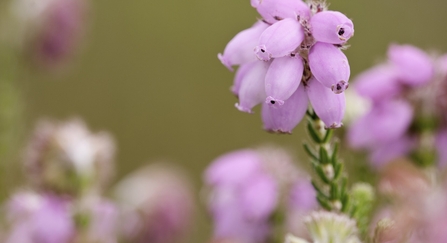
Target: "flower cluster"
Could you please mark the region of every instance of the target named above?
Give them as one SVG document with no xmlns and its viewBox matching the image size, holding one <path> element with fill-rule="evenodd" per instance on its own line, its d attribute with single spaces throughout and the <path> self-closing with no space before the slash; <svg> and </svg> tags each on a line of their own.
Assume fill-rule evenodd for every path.
<svg viewBox="0 0 447 243">
<path fill-rule="evenodd" d="M 224 155 L 216 159 L 208 168 L 205 173 L 205 182 L 209 190 L 208 197 L 209 209 L 213 218 L 214 227 L 213 242 L 223 240 L 252 243 L 266 242 L 273 234 L 273 227 L 284 227 L 288 231 L 301 236 L 306 236 L 302 217 L 317 207 L 315 191 L 309 181 L 294 167 L 290 158 L 281 150 L 269 148 L 264 148 L 259 150 L 239 150 Z M 284 215 L 286 219 L 279 219 L 274 215 Z"/>
<path fill-rule="evenodd" d="M 341 50 L 354 32 L 353 22 L 340 12 L 328 11 L 325 3 L 320 1 L 312 1 L 308 4 L 298 0 L 252 0 L 251 4 L 263 18 L 251 27 L 237 34 L 227 45 L 223 53 L 217 56 L 230 71 L 234 65 L 240 65 L 235 76 L 232 92 L 240 99 L 236 106 L 241 111 L 251 113 L 253 107 L 263 102 L 262 117 L 265 130 L 282 133 L 291 133 L 292 129 L 301 121 L 308 107 L 308 99 L 317 114 L 325 124 L 325 128 L 337 128 L 341 126 L 345 107 L 345 98 L 343 92 L 348 86 L 350 71 L 348 60 Z"/>
<path fill-rule="evenodd" d="M 104 132 L 94 134 L 90 132 L 81 120 L 73 120 L 63 123 L 44 121 L 39 123 L 26 151 L 25 162 L 25 171 L 30 183 L 26 187 L 15 192 L 6 203 L 4 207 L 6 213 L 2 218 L 0 241 L 8 243 L 97 243 L 142 242 L 165 243 L 176 242 L 184 237 L 193 215 L 193 198 L 189 182 L 180 171 L 166 166 L 151 165 L 128 176 L 118 183 L 115 190 L 116 198 L 112 200 L 104 196 L 108 179 L 110 179 L 115 147 L 110 135 Z"/>
<path fill-rule="evenodd" d="M 439 163 L 447 164 L 447 155 L 442 147 L 447 146 L 447 124 L 444 116 L 445 102 L 447 65 L 445 57 L 435 60 L 421 50 L 411 45 L 391 45 L 388 50 L 388 61 L 372 68 L 359 75 L 356 79 L 354 87 L 359 95 L 369 100 L 371 104 L 371 109 L 358 119 L 354 121 L 348 132 L 348 139 L 351 147 L 365 149 L 370 152 L 370 159 L 375 166 L 380 166 L 400 156 L 407 155 L 415 149 L 420 149 L 431 154 L 435 153 L 432 149 L 436 143 L 439 155 L 438 157 Z M 416 154 L 416 160 L 434 160 L 431 158 L 423 158 Z M 418 161 L 422 163 L 428 162 Z"/>
<path fill-rule="evenodd" d="M 63 63 L 73 55 L 82 36 L 86 17 L 86 1 L 82 0 L 14 0 L 12 3 L 12 13 L 17 21 L 16 29 L 9 31 L 16 32 L 12 36 L 14 44 L 19 43 L 20 47 L 29 56 L 32 62 L 44 67 L 51 67 L 58 66 Z"/>
</svg>

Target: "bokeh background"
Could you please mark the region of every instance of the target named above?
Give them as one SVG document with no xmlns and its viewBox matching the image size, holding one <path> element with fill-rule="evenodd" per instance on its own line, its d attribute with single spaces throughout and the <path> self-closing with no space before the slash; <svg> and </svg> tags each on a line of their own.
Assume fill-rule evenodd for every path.
<svg viewBox="0 0 447 243">
<path fill-rule="evenodd" d="M 296 157 L 306 161 L 301 149 L 301 142 L 307 138 L 303 128 L 304 123 L 297 127 L 293 135 L 276 135 L 263 132 L 259 111 L 252 115 L 241 113 L 233 105 L 238 101 L 229 91 L 234 76 L 217 59 L 217 53 L 222 52 L 227 42 L 238 32 L 251 26 L 258 16 L 247 0 L 242 1 L 195 0 L 181 1 L 177 0 L 149 1 L 95 0 L 90 2 L 87 32 L 76 56 L 64 70 L 53 73 L 22 65 L 11 87 L 4 87 L 0 100 L 12 105 L 15 98 L 7 99 L 9 93 L 18 93 L 21 118 L 13 136 L 22 147 L 38 119 L 44 117 L 65 120 L 72 117 L 82 117 L 93 131 L 106 130 L 114 135 L 119 149 L 116 160 L 117 172 L 116 181 L 144 164 L 162 161 L 168 161 L 184 168 L 191 176 L 199 197 L 202 170 L 215 158 L 226 151 L 269 143 L 283 146 L 294 151 Z M 352 77 L 384 58 L 389 43 L 410 43 L 437 54 L 447 52 L 446 1 L 442 0 L 354 0 L 330 0 L 330 9 L 343 12 L 355 22 L 355 35 L 349 42 L 352 46 L 345 52 L 350 62 Z M 8 175 L 4 176 L 1 191 L 5 192 L 22 183 L 23 177 L 20 172 L 20 156 L 11 156 L 7 164 Z M 191 242 L 205 242 L 211 229 L 202 207 Z M 348 164 L 364 163 L 347 154 L 344 158 Z M 5 8 L 7 0 L 2 0 L 1 7 Z M 12 111 L 4 116 L 14 116 Z"/>
</svg>

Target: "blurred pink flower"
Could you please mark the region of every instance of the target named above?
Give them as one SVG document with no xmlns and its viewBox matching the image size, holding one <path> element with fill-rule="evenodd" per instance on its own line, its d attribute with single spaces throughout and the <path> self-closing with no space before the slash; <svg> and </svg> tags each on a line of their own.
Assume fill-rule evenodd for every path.
<svg viewBox="0 0 447 243">
<path fill-rule="evenodd" d="M 119 224 L 120 230 L 123 238 L 130 242 L 149 243 L 157 243 L 182 242 L 187 232 L 191 229 L 194 212 L 194 200 L 191 186 L 189 181 L 181 171 L 165 165 L 159 165 L 155 164 L 142 168 L 128 176 L 119 182 L 115 189 L 115 195 L 122 210 L 122 222 L 127 222 L 124 224 Z"/>
</svg>

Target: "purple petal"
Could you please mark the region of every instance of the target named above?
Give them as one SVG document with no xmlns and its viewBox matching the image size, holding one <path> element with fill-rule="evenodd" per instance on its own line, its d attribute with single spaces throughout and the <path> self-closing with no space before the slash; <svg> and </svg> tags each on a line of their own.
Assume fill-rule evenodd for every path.
<svg viewBox="0 0 447 243">
<path fill-rule="evenodd" d="M 349 63 L 346 57 L 342 51 L 338 48 L 331 44 L 318 42 L 310 49 L 309 56 L 309 64 L 311 71 L 315 78 L 325 86 L 331 89 L 335 94 L 342 93 L 348 86 L 348 82 L 350 75 L 350 68 Z"/>
<path fill-rule="evenodd" d="M 388 101 L 385 103 L 375 104 L 370 112 L 353 123 L 348 132 L 348 140 L 350 145 L 354 148 L 371 148 L 376 147 L 381 144 L 386 144 L 396 140 L 404 135 L 411 123 L 413 116 L 413 109 L 409 103 L 402 101 Z"/>
<path fill-rule="evenodd" d="M 300 84 L 303 73 L 304 68 L 302 58 L 297 55 L 293 57 L 287 57 L 277 58 L 273 60 L 266 74 L 265 81 L 265 90 L 267 97 L 266 103 L 267 102 L 273 105 L 278 104 L 283 104 L 296 90 Z"/>
<path fill-rule="evenodd" d="M 257 153 L 251 150 L 240 150 L 230 153 L 226 154 L 214 160 L 210 166 L 207 169 L 205 173 L 205 182 L 210 185 L 223 184 L 234 184 L 239 183 L 249 177 L 254 173 L 260 170 L 260 159 Z"/>
<path fill-rule="evenodd" d="M 426 53 L 419 49 L 413 46 L 409 45 L 391 45 L 388 50 L 388 56 L 390 60 L 396 67 L 397 72 L 401 82 L 410 85 L 415 86 L 425 84 L 430 81 L 433 77 L 434 73 L 434 67 L 431 59 Z"/>
<path fill-rule="evenodd" d="M 214 217 L 214 229 L 213 236 L 216 240 L 227 239 L 234 240 L 238 242 L 250 243 L 254 243 L 265 242 L 270 230 L 269 231 L 270 227 L 267 221 L 252 221 L 245 219 L 243 213 L 239 210 L 226 210 L 219 215 L 219 217 Z"/>
<path fill-rule="evenodd" d="M 402 88 L 398 81 L 396 73 L 394 69 L 388 65 L 379 65 L 368 70 L 360 74 L 355 80 L 354 85 L 355 89 L 360 95 L 371 99 L 376 102 L 381 101 L 394 97 L 402 92 Z"/>
<path fill-rule="evenodd" d="M 293 129 L 303 118 L 308 106 L 308 100 L 307 95 L 305 91 L 304 85 L 300 85 L 295 92 L 282 106 L 278 107 L 267 104 L 263 104 L 262 113 L 262 117 L 264 125 L 264 130 L 280 133 L 291 133 Z"/>
<path fill-rule="evenodd" d="M 438 156 L 437 161 L 438 159 L 438 166 L 442 168 L 445 168 L 447 165 L 447 129 L 445 129 L 437 133 L 436 137 L 436 141 L 435 143 L 437 151 Z"/>
<path fill-rule="evenodd" d="M 413 140 L 407 137 L 403 137 L 391 142 L 381 144 L 377 147 L 373 149 L 370 155 L 370 159 L 373 165 L 378 168 L 382 167 L 387 164 L 393 160 L 405 155 L 413 148 L 415 144 Z"/>
<path fill-rule="evenodd" d="M 255 55 L 253 53 L 253 48 L 258 45 L 258 41 L 260 36 L 263 32 L 269 25 L 261 21 L 258 21 L 251 27 L 238 33 L 227 45 L 224 50 L 223 54 L 218 54 L 219 60 L 231 71 L 233 71 L 232 66 L 246 63 L 257 60 Z"/>
<path fill-rule="evenodd" d="M 342 120 L 344 115 L 345 109 L 345 97 L 344 93 L 338 94 L 334 93 L 328 88 L 324 86 L 313 77 L 309 81 L 306 89 L 309 99 L 314 110 L 319 117 L 324 123 L 326 129 L 331 128 L 338 128 L 342 126 Z"/>
<path fill-rule="evenodd" d="M 343 14 L 339 12 L 333 11 L 321 11 L 323 12 L 316 13 L 310 20 L 312 34 L 317 41 L 322 42 L 334 44 L 341 44 L 347 41 L 354 33 L 354 29 L 353 22 Z"/>
<path fill-rule="evenodd" d="M 252 220 L 256 220 L 267 219 L 272 213 L 276 207 L 278 194 L 278 189 L 274 179 L 266 174 L 260 174 L 255 177 L 250 179 L 244 186 L 242 195 L 241 193 L 242 208 L 244 209 L 244 213 Z"/>
<path fill-rule="evenodd" d="M 261 60 L 266 61 L 272 58 L 276 58 L 286 56 L 290 54 L 300 45 L 304 38 L 304 33 L 301 24 L 297 21 L 293 19 L 285 19 L 272 25 L 265 30 L 261 35 L 259 39 L 259 44 L 254 50 L 257 57 Z"/>
<path fill-rule="evenodd" d="M 241 82 L 239 90 L 239 102 L 235 106 L 241 111 L 249 113 L 253 113 L 251 109 L 265 100 L 265 76 L 268 69 L 270 63 L 266 62 L 256 61 L 251 64 L 250 70 L 247 70 L 246 73 L 240 82 Z"/>
<path fill-rule="evenodd" d="M 33 233 L 35 242 L 56 243 L 61 243 L 70 242 L 73 237 L 75 232 L 75 228 L 69 211 L 67 205 L 61 200 L 57 198 L 48 198 L 46 202 L 42 206 L 32 217 L 29 222 L 33 225 Z"/>
<path fill-rule="evenodd" d="M 239 90 L 243 79 L 249 71 L 254 64 L 252 63 L 247 63 L 241 65 L 236 72 L 233 84 L 231 88 L 232 93 L 237 97 L 239 96 Z M 255 62 L 257 62 L 256 60 Z"/>
<path fill-rule="evenodd" d="M 257 8 L 259 6 L 260 2 L 260 0 L 251 0 L 250 2 L 252 7 L 255 8 Z"/>
<path fill-rule="evenodd" d="M 252 6 L 256 8 L 259 13 L 267 22 L 272 24 L 280 20 L 288 18 L 293 19 L 310 19 L 310 9 L 307 4 L 300 0 L 264 0 L 260 1 L 252 0 Z M 254 1 L 258 3 L 253 4 Z"/>
</svg>

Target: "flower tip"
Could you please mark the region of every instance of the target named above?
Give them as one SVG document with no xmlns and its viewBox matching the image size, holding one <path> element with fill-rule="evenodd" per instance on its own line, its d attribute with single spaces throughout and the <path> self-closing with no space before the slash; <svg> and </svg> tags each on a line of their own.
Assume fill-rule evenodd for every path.
<svg viewBox="0 0 447 243">
<path fill-rule="evenodd" d="M 238 103 L 236 103 L 235 106 L 239 111 L 252 114 L 253 113 L 254 113 L 251 109 L 247 108 L 246 108 L 242 106 Z"/>
<path fill-rule="evenodd" d="M 279 134 L 284 135 L 282 134 L 291 135 L 292 133 L 292 131 L 288 131 L 280 129 L 274 129 L 264 128 L 264 130 L 270 133 L 275 134 Z"/>
<path fill-rule="evenodd" d="M 344 125 L 343 124 L 342 122 L 338 123 L 334 123 L 336 122 L 332 123 L 330 126 L 326 126 L 323 128 L 328 129 L 335 129 L 340 128 Z"/>
<path fill-rule="evenodd" d="M 270 97 L 267 97 L 265 102 L 270 105 L 275 106 L 280 106 L 284 105 L 284 101 L 283 100 L 279 100 L 272 97 L 272 96 L 268 96 Z"/>
<path fill-rule="evenodd" d="M 228 60 L 229 59 L 225 58 L 225 56 L 220 53 L 217 56 L 218 58 L 224 66 L 228 68 L 232 73 L 233 71 L 233 70 L 232 66 Z"/>
<path fill-rule="evenodd" d="M 255 47 L 254 51 L 258 59 L 262 61 L 269 61 L 271 58 L 271 54 L 267 52 L 266 47 L 265 45 L 260 45 Z"/>
<path fill-rule="evenodd" d="M 259 6 L 260 2 L 260 0 L 251 0 L 251 5 L 253 8 L 257 8 Z"/>
<path fill-rule="evenodd" d="M 352 22 L 350 23 L 345 23 L 341 25 L 338 26 L 337 31 L 338 36 L 340 40 L 345 41 L 349 40 L 354 34 L 354 29 L 352 23 Z"/>
<path fill-rule="evenodd" d="M 331 89 L 335 94 L 339 94 L 343 93 L 347 88 L 348 90 L 349 84 L 349 83 L 345 81 L 341 81 L 337 83 L 333 85 L 332 85 Z"/>
</svg>

